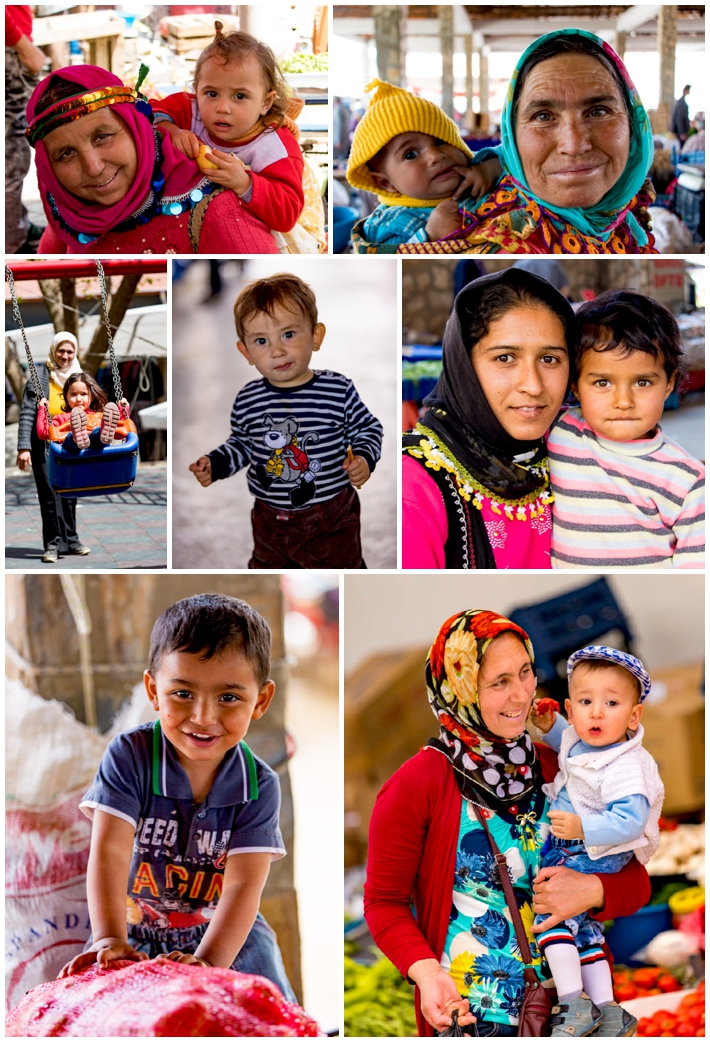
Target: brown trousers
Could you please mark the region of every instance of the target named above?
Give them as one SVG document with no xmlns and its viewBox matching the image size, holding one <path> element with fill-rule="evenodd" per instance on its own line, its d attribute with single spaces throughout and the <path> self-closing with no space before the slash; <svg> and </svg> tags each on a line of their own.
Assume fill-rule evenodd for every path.
<svg viewBox="0 0 710 1042">
<path fill-rule="evenodd" d="M 248 565 L 249 569 L 270 569 L 299 568 L 308 569 L 339 568 L 358 569 L 366 567 L 363 560 L 360 536 L 360 508 L 359 497 L 351 485 L 330 500 L 297 510 L 276 508 L 257 498 L 252 513 L 254 551 Z"/>
</svg>

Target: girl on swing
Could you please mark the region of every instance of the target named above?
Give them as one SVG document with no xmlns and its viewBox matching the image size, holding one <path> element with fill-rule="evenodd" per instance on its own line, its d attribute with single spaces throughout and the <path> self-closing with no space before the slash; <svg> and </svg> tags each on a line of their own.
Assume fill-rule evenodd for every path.
<svg viewBox="0 0 710 1042">
<path fill-rule="evenodd" d="M 62 442 L 64 452 L 76 453 L 83 449 L 111 444 L 114 438 L 125 439 L 130 429 L 127 424 L 129 420 L 129 403 L 124 397 L 118 404 L 108 401 L 107 396 L 92 376 L 84 372 L 75 372 L 67 378 L 62 392 L 67 411 L 56 415 L 50 419 L 47 399 L 41 398 L 37 414 L 36 428 L 38 437 L 45 441 Z"/>
</svg>

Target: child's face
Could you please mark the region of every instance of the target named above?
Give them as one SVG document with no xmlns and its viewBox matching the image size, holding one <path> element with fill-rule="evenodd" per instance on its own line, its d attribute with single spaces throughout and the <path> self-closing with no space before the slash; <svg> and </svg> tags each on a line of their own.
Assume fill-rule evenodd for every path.
<svg viewBox="0 0 710 1042">
<path fill-rule="evenodd" d="M 387 192 L 394 192 L 417 199 L 437 201 L 450 197 L 460 184 L 462 175 L 453 168 L 457 165 L 468 167 L 468 161 L 464 151 L 426 134 L 415 132 L 407 132 L 396 136 L 385 146 L 379 172 L 372 171 L 372 177 L 378 187 Z"/>
<path fill-rule="evenodd" d="M 273 681 L 268 681 L 260 689 L 252 665 L 242 654 L 228 650 L 207 660 L 194 653 L 175 651 L 164 656 L 158 669 L 153 673 L 145 671 L 144 680 L 150 702 L 159 715 L 162 730 L 175 749 L 180 761 L 187 769 L 192 762 L 218 765 L 226 754 L 245 737 L 251 720 L 261 718 L 275 693 Z"/>
<path fill-rule="evenodd" d="M 579 378 L 572 388 L 579 400 L 584 419 L 597 434 L 612 441 L 627 442 L 652 435 L 662 415 L 665 401 L 673 389 L 675 380 L 669 380 L 661 361 L 642 351 L 635 351 L 623 358 L 621 348 L 608 351 L 591 350 L 582 355 Z"/>
<path fill-rule="evenodd" d="M 565 703 L 569 721 L 581 740 L 592 746 L 605 746 L 623 741 L 628 729 L 637 730 L 643 707 L 638 700 L 638 685 L 633 675 L 623 668 L 609 668 L 590 670 L 582 663 L 573 670 L 569 685 L 569 697 Z"/>
<path fill-rule="evenodd" d="M 66 395 L 66 401 L 70 410 L 76 407 L 82 408 L 84 411 L 88 411 L 91 400 L 91 394 L 86 384 L 81 381 L 76 381 L 70 387 Z"/>
<path fill-rule="evenodd" d="M 196 86 L 196 96 L 200 115 L 209 134 L 215 140 L 228 142 L 238 139 L 251 129 L 261 116 L 268 112 L 276 95 L 276 91 L 266 91 L 262 70 L 255 56 L 251 55 L 243 63 L 231 62 L 225 67 L 220 61 L 208 59 L 201 68 L 199 81 Z"/>
<path fill-rule="evenodd" d="M 244 339 L 237 342 L 238 351 L 270 382 L 282 387 L 297 386 L 307 382 L 313 375 L 309 367 L 312 353 L 319 350 L 325 334 L 325 327 L 321 322 L 312 328 L 309 318 L 299 311 L 290 311 L 277 305 L 272 316 L 265 312 L 255 312 L 244 321 Z"/>
</svg>

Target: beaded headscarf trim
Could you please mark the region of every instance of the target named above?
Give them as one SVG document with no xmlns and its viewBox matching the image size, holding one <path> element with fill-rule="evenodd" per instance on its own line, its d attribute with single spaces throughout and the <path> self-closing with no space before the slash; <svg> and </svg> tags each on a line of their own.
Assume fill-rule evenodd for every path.
<svg viewBox="0 0 710 1042">
<path fill-rule="evenodd" d="M 116 104 L 135 104 L 137 109 L 153 123 L 152 108 L 144 95 L 140 93 L 140 87 L 149 70 L 147 66 L 141 64 L 138 81 L 135 88 L 123 85 L 106 87 L 99 90 L 74 96 L 57 103 L 36 116 L 26 129 L 25 134 L 32 148 L 53 130 L 83 117 L 100 108 Z"/>
</svg>

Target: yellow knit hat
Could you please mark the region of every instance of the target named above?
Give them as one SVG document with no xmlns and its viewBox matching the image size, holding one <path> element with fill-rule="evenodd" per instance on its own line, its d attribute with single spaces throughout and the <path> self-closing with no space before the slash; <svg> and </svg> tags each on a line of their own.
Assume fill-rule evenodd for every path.
<svg viewBox="0 0 710 1042">
<path fill-rule="evenodd" d="M 352 186 L 375 193 L 381 201 L 394 204 L 432 206 L 432 201 L 410 199 L 398 193 L 387 193 L 377 186 L 366 164 L 394 137 L 405 132 L 417 132 L 430 135 L 459 149 L 470 159 L 473 154 L 463 141 L 456 125 L 442 110 L 432 102 L 390 83 L 376 79 L 365 88 L 368 92 L 376 88 L 376 92 L 370 100 L 366 112 L 356 127 L 347 169 L 347 179 Z"/>
</svg>

